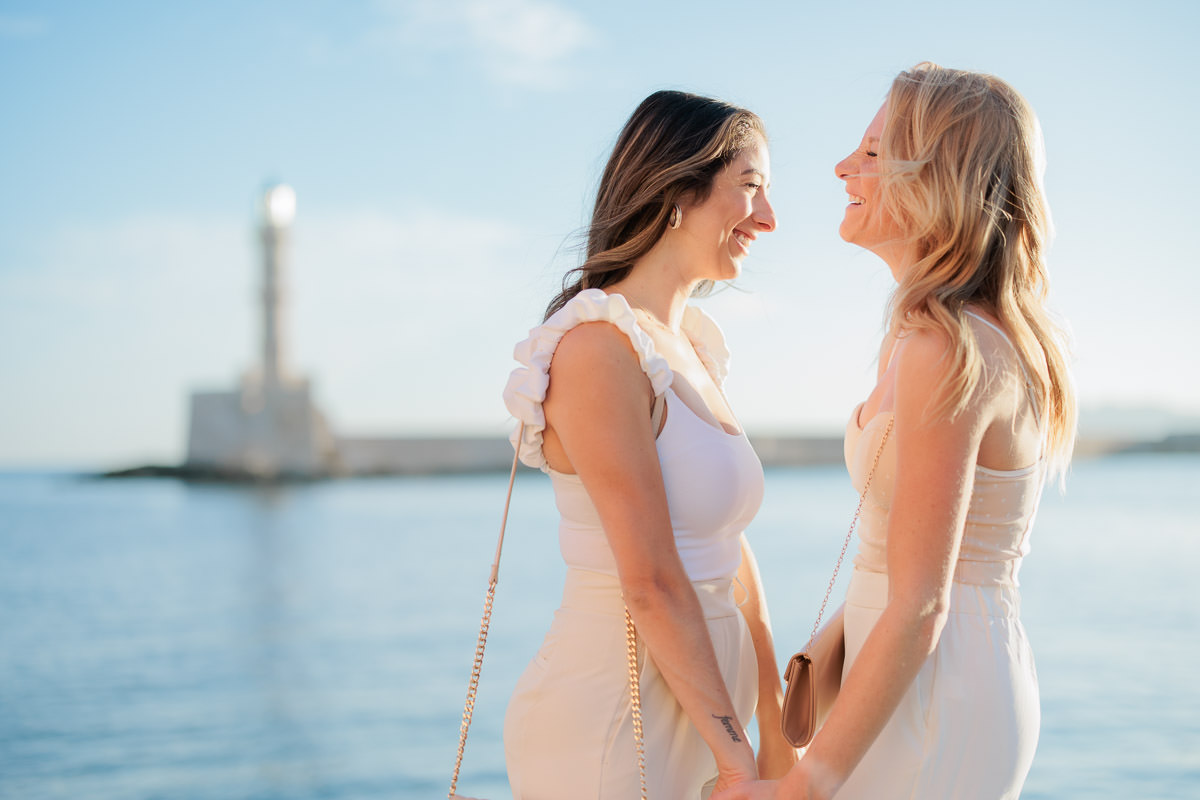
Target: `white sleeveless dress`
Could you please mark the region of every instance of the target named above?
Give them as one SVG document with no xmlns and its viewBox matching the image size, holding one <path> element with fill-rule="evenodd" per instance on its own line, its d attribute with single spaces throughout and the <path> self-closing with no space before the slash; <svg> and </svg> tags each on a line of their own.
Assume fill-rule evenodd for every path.
<svg viewBox="0 0 1200 800">
<path fill-rule="evenodd" d="M 578 323 L 607 320 L 628 336 L 656 395 L 665 395 L 666 419 L 656 443 L 678 552 L 699 599 L 724 679 L 742 724 L 751 720 L 757 699 L 757 669 L 751 638 L 733 599 L 733 581 L 740 563 L 740 535 L 758 510 L 763 494 L 763 468 L 744 434 L 732 435 L 700 419 L 670 389 L 673 374 L 623 296 L 592 289 L 581 292 L 515 347 L 515 357 L 522 365 L 513 372 L 503 397 L 510 412 L 527 426 L 519 448 L 522 461 L 549 474 L 560 514 L 559 545 L 568 568 L 562 601 L 542 646 L 517 683 L 506 713 L 504 735 L 506 765 L 514 798 L 521 800 L 627 800 L 640 795 L 629 697 L 624 610 L 614 559 L 595 508 L 578 476 L 551 470 L 542 452 L 543 411 L 550 362 L 561 337 Z M 649 797 L 683 800 L 706 797 L 718 775 L 712 755 L 639 643 L 640 685 Z M 728 356 L 719 328 L 698 309 L 688 308 L 682 327 L 719 387 L 726 375 Z"/>
<path fill-rule="evenodd" d="M 1040 724 L 1038 683 L 1031 650 L 1019 617 L 1018 570 L 1029 549 L 1029 537 L 1044 483 L 1045 465 L 1042 460 L 1018 470 L 995 470 L 976 465 L 973 489 L 952 585 L 949 618 L 937 644 L 887 724 L 835 798 L 839 800 L 928 800 L 1017 798 L 1033 760 Z M 883 450 L 858 523 L 859 548 L 847 594 L 845 620 L 847 674 L 887 602 L 886 536 L 896 468 L 895 449 L 890 438 Z M 855 486 L 861 493 L 891 412 L 883 412 L 859 424 L 860 403 L 848 421 L 844 445 L 846 462 Z M 1000 329 L 973 313 L 971 317 L 1009 341 Z M 1030 393 L 1033 412 L 1041 428 L 1037 399 Z M 985 370 L 991 356 L 984 352 Z"/>
</svg>

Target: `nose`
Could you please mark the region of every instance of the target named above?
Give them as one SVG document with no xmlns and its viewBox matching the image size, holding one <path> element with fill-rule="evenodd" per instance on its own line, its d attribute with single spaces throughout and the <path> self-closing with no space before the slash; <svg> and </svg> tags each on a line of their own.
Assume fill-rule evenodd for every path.
<svg viewBox="0 0 1200 800">
<path fill-rule="evenodd" d="M 753 219 L 756 225 L 764 232 L 770 232 L 775 230 L 776 226 L 776 217 L 772 206 L 769 200 L 764 193 L 760 193 L 754 202 Z"/>
<path fill-rule="evenodd" d="M 854 160 L 852 156 L 848 156 L 835 164 L 835 174 L 837 178 L 844 180 L 854 174 L 852 169 Z"/>
</svg>

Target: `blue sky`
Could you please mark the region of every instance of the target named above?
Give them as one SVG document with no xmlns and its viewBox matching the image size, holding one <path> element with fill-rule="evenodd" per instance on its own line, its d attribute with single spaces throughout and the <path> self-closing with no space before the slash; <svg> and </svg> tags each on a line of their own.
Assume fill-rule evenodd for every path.
<svg viewBox="0 0 1200 800">
<path fill-rule="evenodd" d="M 845 197 L 832 165 L 855 146 L 896 72 L 922 60 L 1000 74 L 1026 95 L 1042 118 L 1049 158 L 1047 184 L 1058 233 L 1051 256 L 1053 304 L 1074 329 L 1078 388 L 1086 408 L 1158 406 L 1200 416 L 1198 270 L 1193 201 L 1200 171 L 1190 143 L 1198 124 L 1200 5 L 1190 2 L 833 3 L 568 3 L 549 0 L 406 2 L 117 2 L 97 4 L 0 1 L 0 301 L 0 463 L 110 465 L 181 457 L 189 389 L 227 387 L 252 365 L 256 336 L 255 201 L 265 181 L 286 180 L 298 193 L 288 323 L 290 364 L 308 377 L 337 429 L 354 433 L 503 432 L 509 424 L 499 394 L 511 365 L 511 346 L 535 323 L 573 255 L 604 160 L 620 125 L 644 95 L 663 87 L 716 95 L 759 112 L 770 130 L 778 231 L 759 240 L 737 287 L 701 302 L 725 328 L 735 356 L 728 394 L 750 431 L 836 432 L 870 384 L 889 276 L 883 263 L 837 239 Z"/>
</svg>

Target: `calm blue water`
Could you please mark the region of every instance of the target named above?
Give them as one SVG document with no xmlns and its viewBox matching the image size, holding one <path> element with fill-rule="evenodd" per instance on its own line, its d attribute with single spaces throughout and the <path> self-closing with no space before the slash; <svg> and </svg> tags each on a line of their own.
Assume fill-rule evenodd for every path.
<svg viewBox="0 0 1200 800">
<path fill-rule="evenodd" d="M 184 485 L 169 481 L 90 481 L 63 475 L 0 474 L 0 798 L 340 800 L 445 797 L 504 486 L 504 476 L 348 481 L 272 490 Z M 1200 611 L 1200 456 L 1129 456 L 1077 464 L 1066 495 L 1047 494 L 1023 577 L 1025 622 L 1037 654 L 1043 701 L 1042 737 L 1025 798 L 1175 798 L 1200 796 Z M 505 698 L 549 622 L 561 581 L 549 487 L 539 474 L 519 478 L 482 686 L 460 791 L 507 798 L 499 734 Z M 769 471 L 766 506 L 752 529 L 783 657 L 804 639 L 855 501 L 842 468 Z"/>
</svg>

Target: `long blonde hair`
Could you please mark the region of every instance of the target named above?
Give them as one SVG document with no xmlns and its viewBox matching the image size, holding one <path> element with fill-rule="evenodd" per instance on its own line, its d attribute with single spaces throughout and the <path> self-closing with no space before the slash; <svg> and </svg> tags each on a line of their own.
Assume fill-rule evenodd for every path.
<svg viewBox="0 0 1200 800">
<path fill-rule="evenodd" d="M 964 410 L 982 377 L 983 366 L 979 346 L 963 312 L 971 304 L 993 314 L 1011 336 L 1048 421 L 1048 452 L 1060 467 L 1066 465 L 1073 447 L 1077 411 L 1063 333 L 1047 313 L 1048 274 L 1044 257 L 1052 224 L 1042 185 L 1043 147 L 1038 121 L 1026 100 L 1008 84 L 995 76 L 945 68 L 926 62 L 896 76 L 889 93 L 880 148 L 882 205 L 898 223 L 916 260 L 904 273 L 889 305 L 889 327 L 899 336 L 906 330 L 929 329 L 944 331 L 951 343 L 952 368 L 935 392 L 934 414 L 954 416 Z"/>
</svg>

